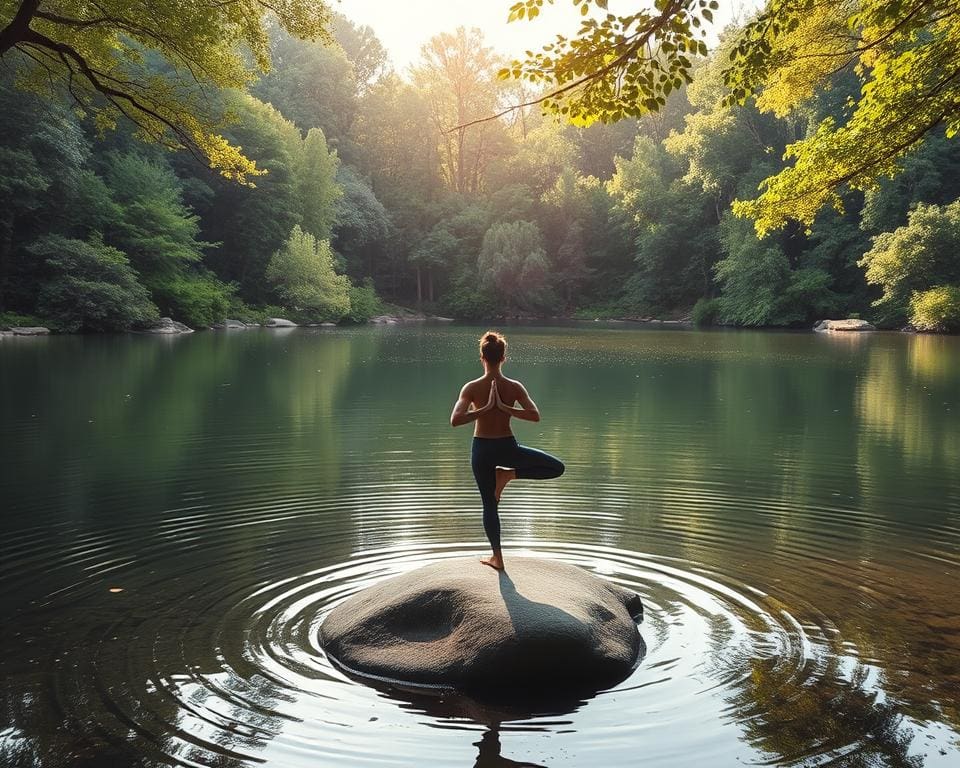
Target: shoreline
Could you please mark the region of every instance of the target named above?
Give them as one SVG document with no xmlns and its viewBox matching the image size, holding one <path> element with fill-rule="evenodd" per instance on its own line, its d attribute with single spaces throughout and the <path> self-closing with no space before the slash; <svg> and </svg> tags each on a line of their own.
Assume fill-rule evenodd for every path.
<svg viewBox="0 0 960 768">
<path fill-rule="evenodd" d="M 898 328 L 819 328 L 820 324 L 806 327 L 773 326 L 697 325 L 688 317 L 664 318 L 630 316 L 592 319 L 570 316 L 561 317 L 505 316 L 483 320 L 466 320 L 425 313 L 401 307 L 393 307 L 394 311 L 375 316 L 363 322 L 342 324 L 330 322 L 297 323 L 283 318 L 268 318 L 262 323 L 227 319 L 218 324 L 194 329 L 170 318 L 162 318 L 156 327 L 148 329 L 132 329 L 124 331 L 73 331 L 63 332 L 43 326 L 0 326 L 0 338 L 27 338 L 43 336 L 74 336 L 126 334 L 143 336 L 158 335 L 187 335 L 195 332 L 264 329 L 273 330 L 303 328 L 321 328 L 334 329 L 370 326 L 425 324 L 514 325 L 558 324 L 573 325 L 605 324 L 681 330 L 720 330 L 815 333 L 837 336 L 856 336 L 884 333 L 954 336 L 959 334 L 943 331 L 920 330 L 909 326 Z"/>
</svg>

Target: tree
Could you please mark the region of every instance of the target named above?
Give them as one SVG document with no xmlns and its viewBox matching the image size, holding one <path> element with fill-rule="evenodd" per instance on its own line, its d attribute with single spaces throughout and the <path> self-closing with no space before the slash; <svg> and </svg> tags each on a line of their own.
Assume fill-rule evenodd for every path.
<svg viewBox="0 0 960 768">
<path fill-rule="evenodd" d="M 616 172 L 607 187 L 617 206 L 631 223 L 636 270 L 626 285 L 625 299 L 631 310 L 645 314 L 668 311 L 683 305 L 692 305 L 697 298 L 710 293 L 711 269 L 717 257 L 716 225 L 718 189 L 709 188 L 709 195 L 703 188 L 703 183 L 682 179 L 682 165 L 660 145 L 643 136 L 637 136 L 631 159 L 616 158 Z"/>
<path fill-rule="evenodd" d="M 715 265 L 716 278 L 721 288 L 719 309 L 721 318 L 727 323 L 755 326 L 783 326 L 809 322 L 815 317 L 826 317 L 838 303 L 838 298 L 832 290 L 832 277 L 825 271 L 815 266 L 804 265 L 794 268 L 782 244 L 773 237 L 758 239 L 753 227 L 727 213 L 720 225 L 720 242 L 725 257 Z"/>
<path fill-rule="evenodd" d="M 41 288 L 37 308 L 42 315 L 51 319 L 60 331 L 119 331 L 150 324 L 160 318 L 156 308 L 150 301 L 146 289 L 137 282 L 137 276 L 123 253 L 96 240 L 89 242 L 52 235 L 40 239 L 29 248 L 32 254 L 43 261 L 53 277 Z"/>
<path fill-rule="evenodd" d="M 250 159 L 221 135 L 226 116 L 214 106 L 209 106 L 201 85 L 218 89 L 241 88 L 251 80 L 250 60 L 261 72 L 269 69 L 270 61 L 265 17 L 269 11 L 291 34 L 310 39 L 325 35 L 330 16 L 326 3 L 303 0 L 285 0 L 279 3 L 251 0 L 235 3 L 184 3 L 173 0 L 156 0 L 148 4 L 132 4 L 118 0 L 61 0 L 55 4 L 38 0 L 0 3 L 0 58 L 17 68 L 19 84 L 47 95 L 64 88 L 78 108 L 93 115 L 101 128 L 111 127 L 123 117 L 135 123 L 142 138 L 175 148 L 185 147 L 230 179 L 244 181 L 261 173 Z M 156 75 L 147 65 L 150 53 L 160 54 L 170 65 L 168 76 Z"/>
<path fill-rule="evenodd" d="M 764 8 L 740 33 L 724 67 L 727 106 L 755 97 L 760 110 L 782 117 L 800 110 L 816 92 L 829 88 L 835 73 L 853 69 L 863 85 L 839 114 L 812 123 L 808 135 L 786 148 L 786 159 L 792 163 L 763 182 L 758 199 L 738 201 L 735 213 L 753 218 L 761 235 L 795 220 L 809 227 L 823 206 L 842 207 L 844 190 L 868 190 L 899 171 L 899 161 L 931 131 L 941 131 L 951 138 L 960 128 L 960 80 L 954 75 L 960 63 L 960 7 L 951 0 L 856 0 L 827 4 L 812 0 L 767 0 Z M 547 86 L 535 101 L 579 124 L 637 116 L 662 108 L 671 92 L 691 80 L 697 54 L 707 54 L 700 33 L 718 3 L 704 0 L 658 0 L 654 10 L 597 19 L 589 17 L 591 5 L 605 10 L 607 0 L 575 0 L 585 17 L 577 36 L 562 38 L 500 72 L 503 77 L 524 78 Z M 544 0 L 523 0 L 511 7 L 510 19 L 538 17 Z"/>
<path fill-rule="evenodd" d="M 831 73 L 846 67 L 854 68 L 864 81 L 858 97 L 851 102 L 842 121 L 826 117 L 807 137 L 787 147 L 786 157 L 795 162 L 763 183 L 758 200 L 741 202 L 734 208 L 739 214 L 754 217 L 759 232 L 781 227 L 790 218 L 810 225 L 823 206 L 842 207 L 841 192 L 847 188 L 866 190 L 898 172 L 900 159 L 935 128 L 952 137 L 960 127 L 960 84 L 953 75 L 960 61 L 960 8 L 948 0 L 912 0 L 900 3 L 869 0 L 848 3 L 816 4 L 799 0 L 770 0 L 764 12 L 744 29 L 737 57 L 727 77 L 735 99 L 758 93 L 758 107 L 778 115 L 789 114 L 826 83 Z"/>
<path fill-rule="evenodd" d="M 148 288 L 153 291 L 170 282 L 186 267 L 200 262 L 205 248 L 210 246 L 198 239 L 200 229 L 197 216 L 187 209 L 182 200 L 179 181 L 167 165 L 153 162 L 136 154 L 111 153 L 106 157 L 105 180 L 116 208 L 114 218 L 103 233 L 111 243 L 123 251 Z"/>
<path fill-rule="evenodd" d="M 508 310 L 533 310 L 542 309 L 549 305 L 552 298 L 549 264 L 543 249 L 541 236 L 536 224 L 526 221 L 518 221 L 510 223 L 495 224 L 485 233 L 478 261 L 482 289 L 495 291 L 501 307 Z"/>
<path fill-rule="evenodd" d="M 358 84 L 354 68 L 344 51 L 331 41 L 300 40 L 280 28 L 273 28 L 270 42 L 271 56 L 276 66 L 251 87 L 251 93 L 259 99 L 270 104 L 304 133 L 313 128 L 321 129 L 330 146 L 347 159 L 355 161 L 357 150 L 353 133 L 358 107 Z"/>
<path fill-rule="evenodd" d="M 714 0 L 658 0 L 652 10 L 641 10 L 625 15 L 607 13 L 607 0 L 574 0 L 584 18 L 577 35 L 569 38 L 559 35 L 539 53 L 529 53 L 525 60 L 516 60 L 498 72 L 501 78 L 525 79 L 544 87 L 545 93 L 534 100 L 548 110 L 563 115 L 576 125 L 588 125 L 596 121 L 609 122 L 659 111 L 673 91 L 690 82 L 695 55 L 707 55 L 704 21 L 710 22 L 719 4 Z M 543 6 L 543 0 L 522 0 L 511 7 L 509 21 L 537 18 Z M 600 19 L 590 17 L 591 5 L 605 13 Z"/>
<path fill-rule="evenodd" d="M 342 14 L 334 13 L 332 25 L 332 35 L 353 66 L 358 89 L 362 93 L 388 70 L 388 54 L 372 28 L 367 25 L 357 26 Z"/>
<path fill-rule="evenodd" d="M 260 179 L 256 187 L 242 186 L 212 175 L 207 180 L 213 193 L 197 210 L 203 224 L 202 235 L 205 240 L 221 244 L 209 257 L 207 262 L 221 279 L 238 284 L 242 296 L 251 302 L 267 301 L 269 289 L 264 278 L 269 256 L 280 247 L 294 226 L 301 223 L 302 209 L 297 197 L 296 157 L 302 140 L 299 131 L 274 108 L 250 96 L 234 95 L 229 105 L 239 118 L 230 131 L 230 137 L 270 172 Z"/>
<path fill-rule="evenodd" d="M 911 316 L 910 321 L 913 326 L 919 330 L 928 331 L 960 331 L 960 286 L 939 286 L 926 291 L 916 292 L 912 295 L 910 303 Z"/>
<path fill-rule="evenodd" d="M 866 279 L 869 284 L 881 287 L 884 293 L 874 304 L 880 311 L 880 322 L 892 325 L 901 324 L 909 318 L 912 295 L 942 285 L 960 285 L 960 260 L 956 257 L 960 249 L 960 199 L 944 207 L 920 204 L 909 214 L 907 224 L 874 237 L 871 249 L 864 254 L 859 264 L 866 269 Z"/>
<path fill-rule="evenodd" d="M 33 301 L 36 288 L 34 269 L 29 267 L 30 256 L 23 247 L 51 229 L 61 227 L 70 217 L 71 206 L 67 203 L 84 184 L 84 167 L 91 148 L 74 116 L 61 104 L 46 105 L 38 96 L 16 90 L 8 76 L 0 74 L 0 173 L 0 312 L 12 305 L 24 305 Z"/>
<path fill-rule="evenodd" d="M 343 193 L 336 206 L 333 246 L 336 252 L 343 257 L 348 274 L 354 277 L 366 276 L 372 278 L 375 271 L 374 262 L 386 246 L 386 240 L 391 227 L 389 214 L 368 183 L 352 166 L 342 165 L 337 172 L 337 183 Z"/>
<path fill-rule="evenodd" d="M 272 256 L 267 268 L 266 277 L 275 287 L 282 300 L 292 309 L 305 312 L 325 319 L 338 320 L 350 311 L 350 284 L 347 277 L 336 274 L 334 268 L 334 256 L 328 241 L 320 240 L 296 225 L 283 247 Z"/>
<path fill-rule="evenodd" d="M 294 172 L 295 193 L 303 229 L 319 239 L 329 240 L 336 217 L 337 204 L 344 193 L 336 181 L 339 162 L 335 152 L 328 151 L 323 131 L 318 128 L 311 128 L 301 142 L 298 135 L 291 152 Z"/>
<path fill-rule="evenodd" d="M 412 70 L 414 82 L 427 96 L 430 117 L 438 144 L 443 176 L 448 187 L 458 193 L 476 193 L 482 188 L 484 174 L 491 155 L 491 145 L 497 141 L 497 134 L 503 132 L 503 126 L 496 122 L 484 122 L 474 130 L 458 127 L 492 112 L 497 102 L 497 90 L 494 75 L 497 59 L 492 49 L 485 46 L 481 30 L 459 27 L 454 34 L 443 33 L 432 38 L 422 49 L 421 61 Z"/>
</svg>

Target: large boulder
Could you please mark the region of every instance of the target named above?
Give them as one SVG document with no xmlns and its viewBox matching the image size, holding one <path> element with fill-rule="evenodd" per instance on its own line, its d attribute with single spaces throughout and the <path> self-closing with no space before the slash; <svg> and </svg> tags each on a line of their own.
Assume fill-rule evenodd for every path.
<svg viewBox="0 0 960 768">
<path fill-rule="evenodd" d="M 498 572 L 474 559 L 444 560 L 382 582 L 353 596 L 330 612 L 320 627 L 320 643 L 328 655 L 349 673 L 415 686 L 440 686 L 472 694 L 542 691 L 587 692 L 609 687 L 626 678 L 637 661 L 641 643 L 636 621 L 643 618 L 639 596 L 573 565 L 538 558 L 508 557 L 506 571 Z"/>
<path fill-rule="evenodd" d="M 19 327 L 11 327 L 9 332 L 13 335 L 18 336 L 33 336 L 48 335 L 50 332 L 48 328 L 40 326 L 23 326 Z"/>
<path fill-rule="evenodd" d="M 850 318 L 839 320 L 821 320 L 814 326 L 813 330 L 817 332 L 848 332 L 871 331 L 876 330 L 874 326 L 868 322 L 860 319 Z"/>
<path fill-rule="evenodd" d="M 297 327 L 297 324 L 287 319 L 281 318 L 267 318 L 263 325 L 268 328 L 293 328 Z"/>
</svg>

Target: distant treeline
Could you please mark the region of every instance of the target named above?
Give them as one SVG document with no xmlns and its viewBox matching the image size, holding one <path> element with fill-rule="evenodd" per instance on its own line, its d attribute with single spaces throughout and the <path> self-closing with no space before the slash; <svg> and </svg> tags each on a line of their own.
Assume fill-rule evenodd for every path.
<svg viewBox="0 0 960 768">
<path fill-rule="evenodd" d="M 97 126 L 73 109 L 67 93 L 58 100 L 20 91 L 6 69 L 0 75 L 0 320 L 42 322 L 63 330 L 117 330 L 148 324 L 163 314 L 196 326 L 282 314 L 301 320 L 362 321 L 382 310 L 381 298 L 469 320 L 511 316 L 686 316 L 703 323 L 761 326 L 803 326 L 825 317 L 860 316 L 885 326 L 951 330 L 960 325 L 960 154 L 957 142 L 934 135 L 906 159 L 902 173 L 869 193 L 850 193 L 840 210 L 824 210 L 808 232 L 798 225 L 758 240 L 752 222 L 732 216 L 731 201 L 755 196 L 758 183 L 782 167 L 784 148 L 830 117 L 842 121 L 846 97 L 860 90 L 855 71 L 845 68 L 801 110 L 782 120 L 747 106 L 725 107 L 721 68 L 737 32 L 729 30 L 716 53 L 700 62 L 692 85 L 674 93 L 662 111 L 650 117 L 582 128 L 559 124 L 529 109 L 460 129 L 455 128 L 531 97 L 519 83 L 496 78 L 502 63 L 474 29 L 432 38 L 407 79 L 390 71 L 385 51 L 370 30 L 338 17 L 333 29 L 338 45 L 299 41 L 276 28 L 272 37 L 273 69 L 248 89 L 204 94 L 233 118 L 227 136 L 265 172 L 245 185 L 221 176 L 185 152 L 172 152 L 140 139 L 129 126 Z M 167 65 L 158 58 L 147 62 L 161 76 Z"/>
</svg>

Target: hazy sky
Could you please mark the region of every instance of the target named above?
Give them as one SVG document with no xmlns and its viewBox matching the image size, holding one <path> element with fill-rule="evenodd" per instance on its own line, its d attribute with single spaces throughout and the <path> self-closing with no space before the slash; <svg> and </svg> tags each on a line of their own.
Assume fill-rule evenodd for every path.
<svg viewBox="0 0 960 768">
<path fill-rule="evenodd" d="M 331 6 L 357 23 L 370 25 L 388 50 L 395 69 L 402 73 L 419 58 L 420 48 L 431 37 L 439 32 L 452 31 L 458 26 L 481 28 L 489 45 L 499 52 L 512 57 L 521 57 L 526 49 L 537 50 L 557 34 L 571 35 L 578 30 L 580 15 L 572 0 L 556 0 L 555 5 L 545 5 L 540 17 L 532 21 L 516 21 L 508 24 L 506 19 L 513 0 L 344 0 L 340 2 L 332 0 Z M 761 4 L 763 0 L 720 0 L 720 9 L 715 15 L 714 31 L 719 31 L 732 19 L 742 19 Z M 609 0 L 610 12 L 622 14 L 633 12 L 642 5 L 642 0 Z M 712 32 L 707 44 L 716 40 L 716 33 Z"/>
</svg>

